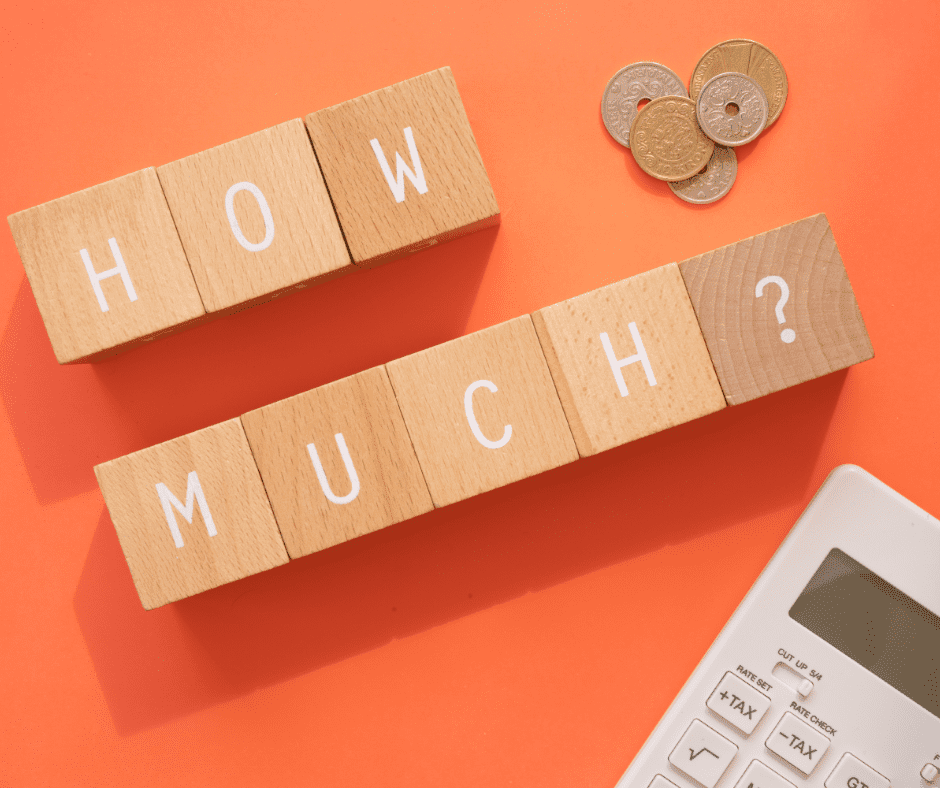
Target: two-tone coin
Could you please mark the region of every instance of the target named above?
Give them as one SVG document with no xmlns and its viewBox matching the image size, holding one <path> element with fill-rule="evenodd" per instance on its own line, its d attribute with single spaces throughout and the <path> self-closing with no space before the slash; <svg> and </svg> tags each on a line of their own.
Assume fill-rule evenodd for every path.
<svg viewBox="0 0 940 788">
<path fill-rule="evenodd" d="M 669 188 L 681 199 L 692 204 L 707 204 L 715 202 L 730 192 L 736 178 L 737 170 L 737 158 L 733 148 L 716 145 L 713 153 L 705 169 L 687 180 L 669 183 Z"/>
<path fill-rule="evenodd" d="M 704 84 L 695 102 L 698 121 L 704 133 L 718 144 L 731 147 L 747 144 L 757 138 L 765 127 L 768 119 L 768 102 L 763 90 L 756 81 L 741 73 L 725 73 L 714 77 Z"/>
<path fill-rule="evenodd" d="M 640 168 L 653 177 L 668 182 L 682 181 L 698 173 L 708 162 L 714 149 L 714 142 L 703 133 L 696 116 L 695 103 L 690 98 L 665 96 L 653 100 L 642 109 L 633 123 L 630 135 L 630 148 Z"/>
<path fill-rule="evenodd" d="M 688 96 L 684 83 L 673 71 L 660 64 L 652 62 L 638 62 L 620 69 L 608 82 L 603 94 L 601 106 L 603 122 L 608 131 L 617 142 L 629 148 L 630 129 L 639 111 L 639 103 L 665 96 Z"/>
<path fill-rule="evenodd" d="M 768 126 L 775 122 L 781 113 L 788 95 L 788 84 L 786 74 L 781 62 L 768 48 L 754 41 L 745 39 L 732 39 L 718 44 L 707 51 L 701 58 L 693 71 L 690 81 L 689 94 L 692 99 L 696 99 L 705 83 L 718 74 L 733 72 L 743 73 L 756 81 L 764 91 L 769 105 Z"/>
</svg>

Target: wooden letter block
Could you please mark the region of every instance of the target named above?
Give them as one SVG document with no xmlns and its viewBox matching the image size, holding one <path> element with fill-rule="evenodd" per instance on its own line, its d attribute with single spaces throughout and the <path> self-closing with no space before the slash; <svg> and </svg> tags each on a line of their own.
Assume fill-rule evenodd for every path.
<svg viewBox="0 0 940 788">
<path fill-rule="evenodd" d="M 829 223 L 824 214 L 819 214 L 690 259 L 679 264 L 728 404 L 739 404 L 872 358 L 874 353 Z"/>
<path fill-rule="evenodd" d="M 354 262 L 361 266 L 371 266 L 499 222 L 499 210 L 450 68 L 443 68 L 306 116 L 307 125 Z"/>
<path fill-rule="evenodd" d="M 724 397 L 677 265 L 673 263 L 537 311 L 532 316 L 581 457 L 588 456 L 725 408 Z"/>
<path fill-rule="evenodd" d="M 96 466 L 95 472 L 142 603 L 147 610 L 288 562 L 288 557 L 240 420 L 234 419 Z"/>
<path fill-rule="evenodd" d="M 207 312 L 211 313 L 264 301 L 291 287 L 302 287 L 323 276 L 336 275 L 352 267 L 343 237 L 303 122 L 296 119 L 160 167 L 157 171 Z"/>
<path fill-rule="evenodd" d="M 154 168 L 149 168 L 9 216 L 12 233 L 59 364 L 96 360 L 175 329 L 178 325 L 206 314 Z"/>
<path fill-rule="evenodd" d="M 530 317 L 526 315 L 389 363 L 388 372 L 435 505 L 443 506 L 550 469 L 577 459 L 577 451 Z"/>
<path fill-rule="evenodd" d="M 290 557 L 294 559 L 432 510 L 432 502 L 385 368 L 380 366 L 245 414 L 242 420 Z"/>
</svg>

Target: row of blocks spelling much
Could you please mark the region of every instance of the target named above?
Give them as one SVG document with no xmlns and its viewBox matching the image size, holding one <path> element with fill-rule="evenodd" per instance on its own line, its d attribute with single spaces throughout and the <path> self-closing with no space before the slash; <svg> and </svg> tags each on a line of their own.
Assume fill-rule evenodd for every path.
<svg viewBox="0 0 940 788">
<path fill-rule="evenodd" d="M 683 262 L 668 265 L 258 409 L 237 418 L 96 466 L 96 475 L 144 607 L 148 609 L 203 591 L 443 506 L 873 357 L 872 347 L 827 220 L 820 214 Z"/>
<path fill-rule="evenodd" d="M 279 125 L 154 169 L 146 169 L 10 216 L 9 223 L 59 363 L 96 360 L 162 335 L 358 268 L 366 268 L 499 222 L 499 210 L 450 68 L 443 68 L 346 102 Z"/>
</svg>

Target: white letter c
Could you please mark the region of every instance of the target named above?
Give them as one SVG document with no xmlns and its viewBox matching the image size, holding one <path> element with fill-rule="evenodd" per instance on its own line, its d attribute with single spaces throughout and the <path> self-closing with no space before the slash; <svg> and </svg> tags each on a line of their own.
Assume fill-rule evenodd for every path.
<svg viewBox="0 0 940 788">
<path fill-rule="evenodd" d="M 512 434 L 512 426 L 506 424 L 502 438 L 497 441 L 491 441 L 483 434 L 476 419 L 473 409 L 472 397 L 476 389 L 485 388 L 494 393 L 498 391 L 496 385 L 487 380 L 477 380 L 466 389 L 464 401 L 466 415 L 471 431 L 480 444 L 491 449 L 500 449 L 508 443 Z"/>
</svg>

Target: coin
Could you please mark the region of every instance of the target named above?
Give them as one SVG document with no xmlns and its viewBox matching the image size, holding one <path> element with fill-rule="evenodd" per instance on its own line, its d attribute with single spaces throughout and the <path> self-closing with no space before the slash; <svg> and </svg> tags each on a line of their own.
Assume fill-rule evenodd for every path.
<svg viewBox="0 0 940 788">
<path fill-rule="evenodd" d="M 732 39 L 718 44 L 707 51 L 701 58 L 693 71 L 690 81 L 689 95 L 692 99 L 696 99 L 705 83 L 713 77 L 721 73 L 738 72 L 749 76 L 760 84 L 766 95 L 769 106 L 768 126 L 775 122 L 781 113 L 788 95 L 788 84 L 785 71 L 780 61 L 769 49 L 755 41 L 744 39 Z"/>
<path fill-rule="evenodd" d="M 696 109 L 698 121 L 704 133 L 716 143 L 727 146 L 739 146 L 755 140 L 765 127 L 768 115 L 768 103 L 763 90 L 757 82 L 741 73 L 728 73 L 715 76 L 704 85 L 696 101 Z"/>
<path fill-rule="evenodd" d="M 707 204 L 715 202 L 723 197 L 731 190 L 737 175 L 737 161 L 734 149 L 716 144 L 713 153 L 704 170 L 686 180 L 669 183 L 669 188 L 681 199 L 692 204 Z"/>
<path fill-rule="evenodd" d="M 639 62 L 627 66 L 618 71 L 608 82 L 603 94 L 601 106 L 604 124 L 611 136 L 622 145 L 630 148 L 629 137 L 631 126 L 639 111 L 638 103 L 669 95 L 688 97 L 683 81 L 671 70 L 660 64 L 652 62 Z"/>
<path fill-rule="evenodd" d="M 690 98 L 665 96 L 653 100 L 642 109 L 633 124 L 630 135 L 630 148 L 639 166 L 647 173 L 660 180 L 669 181 L 680 181 L 689 178 L 697 173 L 706 165 L 714 149 L 714 142 L 703 133 L 696 118 L 695 103 Z"/>
</svg>

